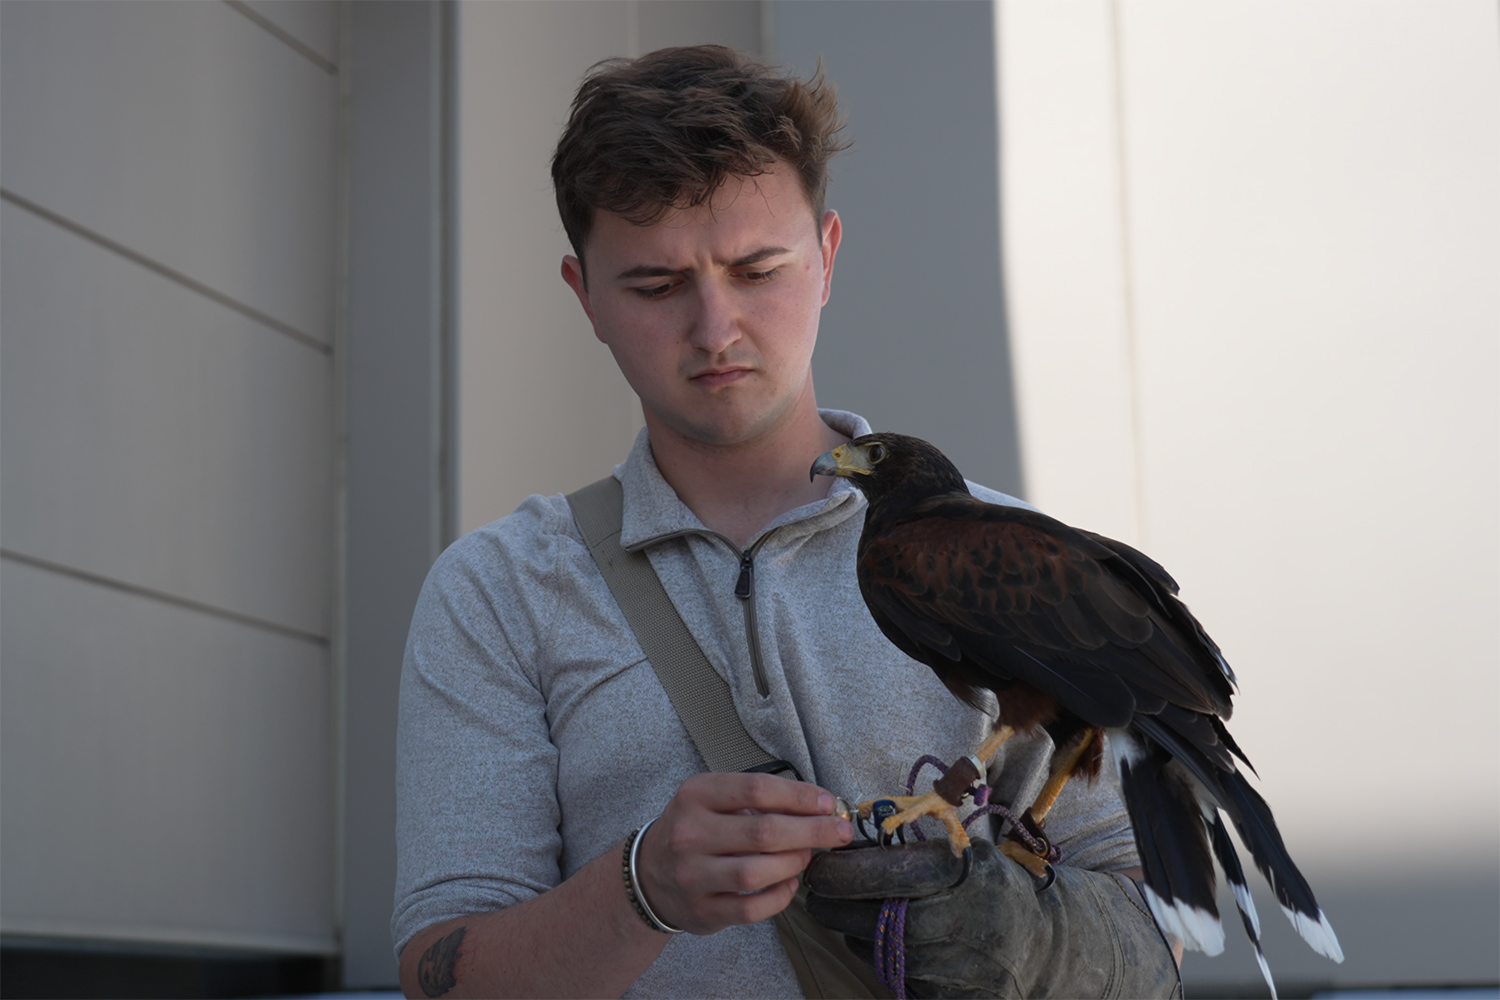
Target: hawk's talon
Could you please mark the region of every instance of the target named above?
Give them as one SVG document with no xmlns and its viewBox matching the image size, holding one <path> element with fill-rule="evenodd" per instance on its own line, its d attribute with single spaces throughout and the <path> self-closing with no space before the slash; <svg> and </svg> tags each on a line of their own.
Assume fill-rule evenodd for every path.
<svg viewBox="0 0 1500 1000">
<path fill-rule="evenodd" d="M 1006 839 L 998 845 L 1000 852 L 1026 869 L 1033 878 L 1039 881 L 1045 881 L 1050 885 L 1048 872 L 1051 867 L 1047 856 L 1035 853 L 1023 844 L 1015 840 Z M 1056 878 L 1055 873 L 1049 877 Z"/>
<path fill-rule="evenodd" d="M 892 832 L 886 829 L 885 822 L 899 812 L 899 808 L 895 802 L 888 798 L 881 798 L 862 805 L 859 810 L 861 820 L 868 814 L 876 826 L 877 836 L 873 839 L 882 847 L 889 846 L 893 840 Z M 904 829 L 898 828 L 902 844 L 906 843 Z M 861 833 L 864 826 L 861 822 Z"/>
<path fill-rule="evenodd" d="M 948 887 L 949 891 L 959 888 L 968 878 L 972 872 L 974 855 L 974 851 L 972 846 L 966 846 L 963 850 L 962 855 L 963 867 L 956 881 Z"/>
</svg>

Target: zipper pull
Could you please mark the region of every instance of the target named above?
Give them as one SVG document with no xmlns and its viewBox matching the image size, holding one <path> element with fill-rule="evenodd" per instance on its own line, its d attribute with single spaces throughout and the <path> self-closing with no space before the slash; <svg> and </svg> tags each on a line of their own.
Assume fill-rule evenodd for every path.
<svg viewBox="0 0 1500 1000">
<path fill-rule="evenodd" d="M 740 571 L 734 592 L 736 597 L 743 600 L 751 598 L 753 583 L 753 557 L 747 552 L 741 555 Z"/>
</svg>

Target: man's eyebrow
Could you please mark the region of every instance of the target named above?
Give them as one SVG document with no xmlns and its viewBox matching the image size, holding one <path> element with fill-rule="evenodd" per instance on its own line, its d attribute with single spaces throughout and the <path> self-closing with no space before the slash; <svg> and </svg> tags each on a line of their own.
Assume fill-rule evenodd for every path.
<svg viewBox="0 0 1500 1000">
<path fill-rule="evenodd" d="M 618 274 L 616 280 L 624 280 L 649 277 L 658 277 L 673 276 L 686 272 L 682 270 L 677 270 L 657 265 L 637 265 Z"/>
<path fill-rule="evenodd" d="M 760 248 L 732 262 L 729 266 L 734 267 L 741 267 L 755 264 L 774 256 L 790 253 L 788 248 L 772 246 Z"/>
<path fill-rule="evenodd" d="M 628 269 L 618 274 L 616 280 L 626 280 L 655 277 L 667 277 L 685 274 L 689 269 L 675 269 L 659 265 L 642 264 Z M 731 262 L 728 267 L 741 267 L 753 265 L 772 257 L 792 252 L 787 248 L 776 246 L 770 246 L 757 249 Z"/>
</svg>

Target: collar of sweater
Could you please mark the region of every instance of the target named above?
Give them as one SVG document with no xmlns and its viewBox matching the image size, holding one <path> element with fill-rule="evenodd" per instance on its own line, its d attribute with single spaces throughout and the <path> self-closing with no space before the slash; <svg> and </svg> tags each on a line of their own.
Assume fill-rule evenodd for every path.
<svg viewBox="0 0 1500 1000">
<path fill-rule="evenodd" d="M 614 475 L 623 484 L 624 514 L 620 545 L 628 551 L 635 551 L 672 537 L 693 534 L 724 538 L 707 527 L 682 501 L 662 476 L 654 460 L 647 432 L 642 428 L 626 461 L 614 468 Z M 826 499 L 787 511 L 762 528 L 750 541 L 746 548 L 756 548 L 763 538 L 773 532 L 786 539 L 827 529 L 864 510 L 866 503 L 859 490 L 843 479 L 837 479 Z M 820 409 L 819 414 L 827 425 L 851 438 L 871 433 L 872 429 L 863 417 L 847 411 Z"/>
</svg>

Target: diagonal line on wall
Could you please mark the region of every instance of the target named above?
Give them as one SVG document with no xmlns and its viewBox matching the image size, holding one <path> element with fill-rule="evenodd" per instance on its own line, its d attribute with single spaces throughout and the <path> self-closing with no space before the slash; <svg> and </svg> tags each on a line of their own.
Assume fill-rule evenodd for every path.
<svg viewBox="0 0 1500 1000">
<path fill-rule="evenodd" d="M 336 65 L 294 36 L 259 13 L 241 0 L 222 0 L 225 4 L 254 23 L 310 61 L 320 69 L 332 75 L 337 75 L 338 69 Z"/>
<path fill-rule="evenodd" d="M 0 558 L 98 585 L 207 614 L 226 620 L 272 632 L 324 647 L 328 645 L 327 637 L 246 614 L 69 566 L 1 547 Z"/>
<path fill-rule="evenodd" d="M 155 273 L 218 303 L 325 355 L 331 355 L 332 349 L 329 344 L 303 331 L 154 260 L 99 233 L 62 216 L 5 188 L 0 187 L 0 199 L 16 206 L 125 258 Z"/>
</svg>

